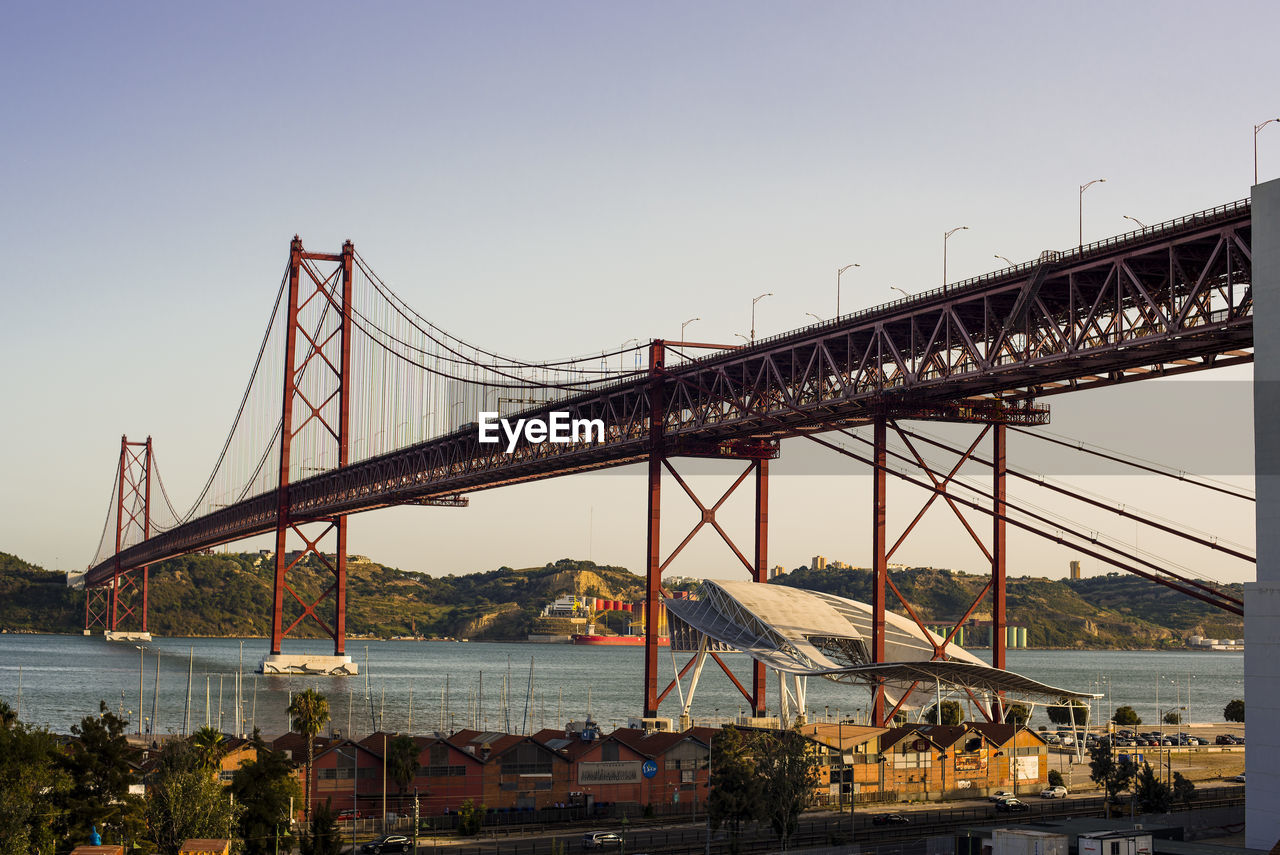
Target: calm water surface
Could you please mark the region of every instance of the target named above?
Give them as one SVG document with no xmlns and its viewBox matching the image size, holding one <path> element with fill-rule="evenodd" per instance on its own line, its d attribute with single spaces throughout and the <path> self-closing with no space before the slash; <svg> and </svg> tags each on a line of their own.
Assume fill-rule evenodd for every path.
<svg viewBox="0 0 1280 855">
<path fill-rule="evenodd" d="M 351 640 L 346 649 L 368 674 L 338 678 L 261 676 L 252 673 L 267 650 L 267 640 L 163 638 L 148 644 L 144 656 L 142 716 L 150 719 L 154 707 L 156 733 L 179 732 L 208 723 L 235 731 L 235 678 L 243 654 L 243 730 L 256 724 L 269 736 L 286 731 L 289 695 L 312 686 L 329 697 L 334 728 L 361 736 L 381 721 L 387 729 L 418 733 L 468 726 L 515 732 L 558 726 L 589 714 L 609 730 L 641 711 L 642 649 L 505 643 L 466 643 Z M 1009 651 L 1008 668 L 1053 686 L 1108 695 L 1094 712 L 1105 718 L 1107 706 L 1133 705 L 1146 724 L 1156 722 L 1157 696 L 1160 710 L 1189 705 L 1191 722 L 1220 722 L 1226 701 L 1243 696 L 1243 654 L 1237 652 Z M 139 652 L 133 643 L 110 643 L 99 637 L 0 634 L 0 697 L 17 707 L 21 680 L 21 719 L 64 732 L 103 702 L 136 723 L 139 704 Z M 744 698 L 709 659 L 692 709 L 697 719 L 730 719 L 744 708 Z M 856 715 L 867 706 L 867 690 L 815 679 L 808 682 L 810 717 Z M 285 653 L 331 652 L 332 644 L 318 641 L 286 641 Z M 748 659 L 742 656 L 723 656 L 744 684 L 749 684 Z M 669 651 L 660 652 L 660 689 L 670 682 L 673 670 Z M 680 711 L 677 689 L 662 703 L 662 715 L 676 718 Z M 776 678 L 770 682 L 769 710 L 777 712 Z M 1037 711 L 1032 724 L 1048 723 L 1042 711 Z M 188 656 L 193 672 L 188 706 Z M 533 665 L 530 703 L 530 659 Z"/>
</svg>

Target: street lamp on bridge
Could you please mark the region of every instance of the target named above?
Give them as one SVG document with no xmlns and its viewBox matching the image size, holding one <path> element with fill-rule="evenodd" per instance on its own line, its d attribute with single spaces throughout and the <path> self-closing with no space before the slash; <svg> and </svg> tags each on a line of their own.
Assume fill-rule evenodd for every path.
<svg viewBox="0 0 1280 855">
<path fill-rule="evenodd" d="M 1258 183 L 1257 138 L 1260 131 L 1268 125 L 1274 122 L 1280 122 L 1280 117 L 1267 120 L 1254 126 L 1254 143 L 1253 147 L 1254 157 L 1254 185 Z"/>
<path fill-rule="evenodd" d="M 1079 191 L 1079 200 L 1078 213 L 1079 223 L 1078 244 L 1079 248 L 1083 248 L 1083 217 L 1082 213 L 1083 207 L 1083 193 L 1091 186 L 1096 183 L 1105 183 L 1106 178 L 1098 178 L 1080 186 Z"/>
<path fill-rule="evenodd" d="M 699 317 L 695 317 L 681 323 L 681 343 L 683 344 L 685 341 L 685 334 L 684 332 L 686 327 L 693 322 L 699 321 L 702 319 Z"/>
<path fill-rule="evenodd" d="M 752 299 L 752 312 L 750 341 L 754 343 L 755 333 L 755 307 L 758 302 L 764 298 L 769 296 L 773 296 L 773 292 L 767 292 Z"/>
<path fill-rule="evenodd" d="M 1017 267 L 1010 259 L 996 253 L 993 257 L 1003 261 L 1010 267 Z"/>
<path fill-rule="evenodd" d="M 837 270 L 837 290 L 836 317 L 840 317 L 840 279 L 843 273 L 853 267 L 861 267 L 857 262 L 843 266 Z"/>
<path fill-rule="evenodd" d="M 890 290 L 895 290 L 902 294 L 904 298 L 910 299 L 912 295 L 907 292 L 903 289 L 897 286 L 889 286 Z"/>
<path fill-rule="evenodd" d="M 968 230 L 969 226 L 961 226 L 950 229 L 944 233 L 944 247 L 943 270 L 943 292 L 946 293 L 947 285 L 947 242 L 953 234 L 961 230 Z"/>
</svg>

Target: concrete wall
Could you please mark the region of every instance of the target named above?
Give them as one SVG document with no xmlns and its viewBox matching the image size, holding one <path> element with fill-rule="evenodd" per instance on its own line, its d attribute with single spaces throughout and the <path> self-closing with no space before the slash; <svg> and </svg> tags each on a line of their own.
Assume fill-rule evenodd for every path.
<svg viewBox="0 0 1280 855">
<path fill-rule="evenodd" d="M 1269 851 L 1280 839 L 1280 729 L 1274 725 L 1280 721 L 1280 179 L 1255 186 L 1252 195 L 1252 247 L 1255 361 L 1254 368 L 1254 407 L 1257 555 L 1257 581 L 1245 588 L 1245 685 L 1248 746 L 1246 756 L 1247 783 L 1246 846 Z"/>
</svg>

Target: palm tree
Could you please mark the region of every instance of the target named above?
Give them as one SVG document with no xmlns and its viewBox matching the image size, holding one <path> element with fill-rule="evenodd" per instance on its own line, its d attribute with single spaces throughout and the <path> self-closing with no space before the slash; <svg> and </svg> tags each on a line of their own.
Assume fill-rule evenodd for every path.
<svg viewBox="0 0 1280 855">
<path fill-rule="evenodd" d="M 17 723 L 17 714 L 13 709 L 6 701 L 0 700 L 0 728 L 7 729 L 13 728 Z"/>
<path fill-rule="evenodd" d="M 324 695 L 309 688 L 294 697 L 288 709 L 292 730 L 300 733 L 307 741 L 306 783 L 305 792 L 305 817 L 310 820 L 312 774 L 314 759 L 314 739 L 329 720 L 329 705 Z"/>
<path fill-rule="evenodd" d="M 215 728 L 206 725 L 200 728 L 191 735 L 190 742 L 198 754 L 201 769 L 211 770 L 218 764 L 225 750 L 225 736 Z"/>
</svg>

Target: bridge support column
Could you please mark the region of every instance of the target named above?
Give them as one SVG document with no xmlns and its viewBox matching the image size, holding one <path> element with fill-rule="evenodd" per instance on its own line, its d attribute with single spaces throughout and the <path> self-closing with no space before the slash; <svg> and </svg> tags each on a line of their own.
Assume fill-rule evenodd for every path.
<svg viewBox="0 0 1280 855">
<path fill-rule="evenodd" d="M 657 685 L 659 634 L 659 614 L 662 606 L 661 587 L 661 576 L 664 569 L 660 551 L 661 507 L 661 482 L 662 468 L 665 462 L 665 404 L 663 398 L 662 374 L 665 363 L 665 343 L 661 340 L 650 343 L 649 372 L 651 379 L 649 425 L 650 432 L 647 492 L 647 520 L 644 690 L 643 707 L 645 719 L 657 717 L 660 700 Z"/>
<path fill-rule="evenodd" d="M 305 431 L 311 432 L 304 440 L 319 444 L 336 443 L 338 468 L 349 465 L 352 274 L 354 249 L 348 240 L 339 255 L 306 252 L 297 236 L 291 242 L 286 322 L 283 403 L 277 506 L 275 570 L 270 651 L 260 666 L 263 673 L 356 674 L 358 667 L 345 652 L 347 560 L 347 524 L 345 516 L 317 519 L 294 514 L 291 498 L 292 446 Z M 307 617 L 316 623 L 334 640 L 334 655 L 285 655 L 282 651 L 282 639 Z M 303 597 L 288 583 L 288 574 L 305 561 L 313 571 L 319 565 L 332 573 L 333 581 L 316 597 Z M 325 554 L 318 544 L 331 532 L 335 533 L 336 549 L 332 556 Z M 304 547 L 292 554 L 287 550 L 290 530 L 305 543 Z M 303 533 L 302 525 L 325 525 L 314 537 Z M 332 614 L 321 614 L 319 606 L 332 598 Z M 326 276 L 318 268 L 326 262 L 334 266 Z M 297 616 L 286 626 L 286 606 Z"/>
<path fill-rule="evenodd" d="M 670 441 L 665 432 L 664 341 L 654 341 L 650 347 L 649 423 L 650 427 L 647 498 L 645 670 L 643 696 L 645 727 L 666 726 L 656 721 L 661 703 L 694 664 L 692 658 L 661 693 L 657 682 L 661 616 L 664 612 L 661 579 L 665 570 L 705 525 L 714 529 L 756 583 L 768 581 L 768 542 L 769 460 L 777 456 L 779 447 L 776 440 L 753 440 L 707 443 L 687 443 L 678 438 Z M 670 461 L 677 456 L 727 460 L 747 460 L 749 464 L 714 504 L 702 502 Z M 701 516 L 690 532 L 664 560 L 660 548 L 662 480 L 664 468 L 697 508 Z M 755 487 L 754 508 L 754 557 L 748 560 L 716 519 L 716 514 L 734 492 L 753 474 Z M 710 655 L 750 706 L 753 717 L 765 714 L 767 686 L 764 665 L 753 661 L 750 689 L 743 685 L 714 650 L 707 648 L 700 655 Z M 669 643 L 677 644 L 676 633 L 671 631 Z"/>
<path fill-rule="evenodd" d="M 1006 665 L 1006 502 L 1006 424 L 997 423 L 992 426 L 993 444 L 993 477 L 992 481 L 993 527 L 991 547 L 992 629 L 992 663 L 995 668 L 1004 669 Z M 992 718 L 996 721 L 1003 721 L 1003 702 L 998 698 L 993 701 Z"/>
<path fill-rule="evenodd" d="M 766 458 L 756 462 L 755 521 L 755 566 L 754 581 L 765 584 L 768 580 L 768 513 L 769 491 L 769 462 Z M 765 665 L 758 661 L 754 661 L 752 673 L 752 704 L 753 716 L 761 717 L 765 716 L 767 687 Z"/>
<path fill-rule="evenodd" d="M 873 630 L 872 647 L 872 661 L 879 664 L 885 661 L 886 588 L 887 574 L 886 539 L 886 518 L 887 514 L 886 479 L 887 418 L 881 413 L 875 416 L 873 429 L 874 457 L 872 515 L 872 626 Z M 885 726 L 886 708 L 884 687 L 881 683 L 874 690 L 872 705 L 872 725 L 879 727 Z"/>
</svg>

